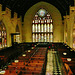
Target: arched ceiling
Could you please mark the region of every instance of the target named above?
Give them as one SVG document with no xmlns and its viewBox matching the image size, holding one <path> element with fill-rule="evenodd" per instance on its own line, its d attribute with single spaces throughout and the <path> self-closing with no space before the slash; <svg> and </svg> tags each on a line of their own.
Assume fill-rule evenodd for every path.
<svg viewBox="0 0 75 75">
<path fill-rule="evenodd" d="M 69 14 L 69 6 L 73 6 L 74 4 L 74 0 L 0 0 L 0 4 L 2 4 L 2 8 L 3 6 L 2 10 L 5 10 L 5 7 L 7 7 L 12 10 L 12 15 L 13 13 L 13 12 L 17 12 L 19 17 L 19 15 L 25 16 L 24 15 L 29 8 L 35 4 L 41 1 L 47 2 L 55 6 L 60 12 L 63 17 L 66 13 Z"/>
</svg>

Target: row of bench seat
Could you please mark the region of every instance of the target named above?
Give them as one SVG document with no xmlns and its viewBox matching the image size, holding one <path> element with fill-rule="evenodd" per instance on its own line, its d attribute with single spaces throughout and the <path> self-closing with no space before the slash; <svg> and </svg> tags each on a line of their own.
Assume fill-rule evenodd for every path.
<svg viewBox="0 0 75 75">
<path fill-rule="evenodd" d="M 26 56 L 22 56 L 22 55 L 18 57 L 18 59 L 16 60 L 20 61 L 16 63 L 14 62 L 13 62 L 9 65 L 8 66 L 5 71 L 5 74 L 3 75 L 44 75 L 45 73 L 44 74 L 45 71 L 46 63 L 47 49 L 48 48 L 38 48 L 30 50 L 30 52 L 26 51 L 23 53 L 27 55 Z"/>
</svg>

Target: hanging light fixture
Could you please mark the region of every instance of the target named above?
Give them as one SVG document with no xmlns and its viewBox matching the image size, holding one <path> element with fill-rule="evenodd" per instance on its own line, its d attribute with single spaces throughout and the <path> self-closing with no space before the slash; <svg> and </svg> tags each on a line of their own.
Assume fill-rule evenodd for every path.
<svg viewBox="0 0 75 75">
<path fill-rule="evenodd" d="M 21 55 L 24 56 L 26 56 L 26 54 Z"/>
<path fill-rule="evenodd" d="M 66 44 L 65 46 L 67 46 Z"/>
<path fill-rule="evenodd" d="M 71 61 L 71 58 L 67 58 L 67 61 Z"/>
<path fill-rule="evenodd" d="M 31 50 L 28 50 L 28 52 L 31 52 Z"/>
<path fill-rule="evenodd" d="M 67 55 L 66 51 L 65 53 L 64 51 L 63 55 Z"/>
<path fill-rule="evenodd" d="M 4 74 L 5 74 L 5 70 L 1 71 L 0 72 L 1 75 Z"/>
<path fill-rule="evenodd" d="M 68 46 L 67 48 L 69 48 Z"/>
<path fill-rule="evenodd" d="M 16 63 L 17 63 L 20 61 L 18 60 L 13 61 Z"/>
</svg>

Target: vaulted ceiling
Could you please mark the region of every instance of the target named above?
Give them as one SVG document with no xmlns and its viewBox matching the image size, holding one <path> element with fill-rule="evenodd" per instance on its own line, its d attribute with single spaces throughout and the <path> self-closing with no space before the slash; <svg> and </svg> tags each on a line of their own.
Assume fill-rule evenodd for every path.
<svg viewBox="0 0 75 75">
<path fill-rule="evenodd" d="M 0 4 L 2 4 L 2 8 L 3 6 L 2 10 L 5 10 L 5 7 L 7 7 L 12 10 L 12 15 L 14 11 L 18 13 L 18 15 L 20 15 L 24 16 L 24 15 L 29 8 L 35 4 L 41 1 L 44 1 L 49 3 L 53 5 L 60 11 L 62 16 L 64 16 L 66 13 L 69 14 L 69 6 L 73 6 L 74 4 L 74 0 L 0 0 Z"/>
</svg>

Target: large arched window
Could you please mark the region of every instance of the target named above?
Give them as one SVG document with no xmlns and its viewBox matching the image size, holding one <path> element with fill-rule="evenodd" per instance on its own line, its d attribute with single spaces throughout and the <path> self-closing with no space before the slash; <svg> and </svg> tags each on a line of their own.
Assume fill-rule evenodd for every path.
<svg viewBox="0 0 75 75">
<path fill-rule="evenodd" d="M 20 42 L 20 34 L 17 34 L 16 37 L 15 42 L 21 43 Z M 20 33 L 18 25 L 16 27 L 16 33 Z"/>
<path fill-rule="evenodd" d="M 73 47 L 75 50 L 75 29 L 73 29 Z"/>
<path fill-rule="evenodd" d="M 32 38 L 33 42 L 53 42 L 53 21 L 51 16 L 46 10 L 42 8 L 43 9 L 41 9 L 36 13 L 32 23 Z"/>
<path fill-rule="evenodd" d="M 3 22 L 1 20 L 0 22 L 0 48 L 3 48 L 7 46 L 7 37 L 6 28 Z"/>
</svg>

